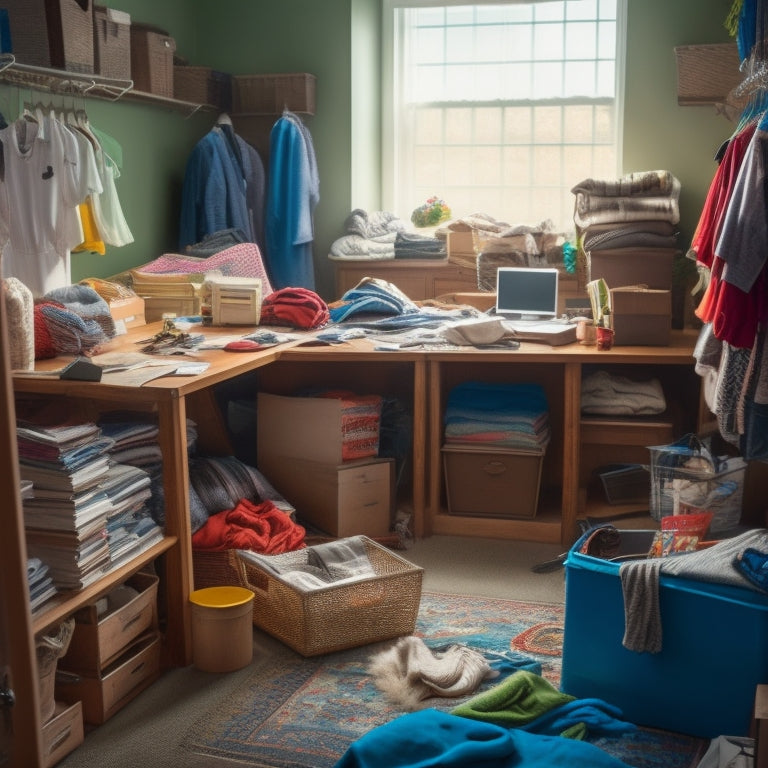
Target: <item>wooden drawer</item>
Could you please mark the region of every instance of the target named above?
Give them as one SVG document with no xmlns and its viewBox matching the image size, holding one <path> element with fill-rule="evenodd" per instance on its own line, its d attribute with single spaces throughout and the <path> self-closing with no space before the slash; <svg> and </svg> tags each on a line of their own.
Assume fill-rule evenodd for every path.
<svg viewBox="0 0 768 768">
<path fill-rule="evenodd" d="M 75 614 L 75 629 L 67 652 L 58 664 L 61 669 L 92 673 L 98 673 L 116 659 L 134 639 L 146 631 L 157 627 L 157 601 L 158 577 L 151 574 L 137 573 L 123 584 L 139 593 L 127 602 L 120 604 L 122 591 L 118 587 L 106 597 L 114 606 L 103 618 L 99 618 L 96 605 L 87 606 Z"/>
<path fill-rule="evenodd" d="M 82 701 L 84 722 L 98 725 L 105 722 L 156 679 L 160 666 L 160 637 L 159 632 L 153 631 L 137 639 L 125 653 L 99 674 L 93 676 L 62 671 L 57 674 L 56 698 L 68 702 Z"/>
<path fill-rule="evenodd" d="M 44 766 L 50 768 L 83 743 L 84 732 L 82 706 L 81 701 L 77 701 L 73 704 L 68 705 L 57 703 L 53 717 L 43 725 L 42 729 Z"/>
<path fill-rule="evenodd" d="M 581 418 L 581 444 L 648 446 L 669 444 L 674 440 L 674 426 L 671 421 L 661 419 L 647 420 L 640 419 L 590 418 Z"/>
</svg>

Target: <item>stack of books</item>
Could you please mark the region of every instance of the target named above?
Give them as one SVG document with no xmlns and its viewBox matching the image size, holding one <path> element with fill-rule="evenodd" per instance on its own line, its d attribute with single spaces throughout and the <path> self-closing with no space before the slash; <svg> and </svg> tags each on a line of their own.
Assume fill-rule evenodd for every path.
<svg viewBox="0 0 768 768">
<path fill-rule="evenodd" d="M 99 486 L 109 498 L 111 505 L 111 511 L 106 522 L 107 535 L 111 568 L 115 567 L 137 555 L 162 539 L 164 534 L 152 517 L 148 503 L 152 495 L 150 474 L 143 469 L 126 464 L 114 463 L 109 469 L 105 478 Z"/>
<path fill-rule="evenodd" d="M 109 496 L 98 486 L 109 470 L 109 451 L 114 441 L 102 436 L 99 427 L 92 423 L 43 426 L 20 422 L 17 426 L 17 436 L 20 478 L 33 484 L 33 496 L 22 500 L 29 557 L 40 559 L 49 569 L 53 583 L 58 590 L 81 589 L 102 576 L 110 565 L 106 522 L 112 508 Z"/>
</svg>

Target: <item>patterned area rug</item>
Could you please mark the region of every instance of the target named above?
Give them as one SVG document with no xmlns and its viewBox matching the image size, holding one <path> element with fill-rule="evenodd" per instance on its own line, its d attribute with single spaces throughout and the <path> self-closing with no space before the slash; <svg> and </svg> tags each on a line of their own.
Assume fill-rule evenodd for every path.
<svg viewBox="0 0 768 768">
<path fill-rule="evenodd" d="M 366 668 L 372 656 L 392 645 L 389 641 L 307 660 L 272 638 L 257 631 L 252 673 L 228 701 L 190 728 L 183 745 L 193 753 L 228 759 L 263 768 L 332 768 L 351 743 L 366 732 L 404 713 L 386 700 L 370 679 Z M 488 655 L 526 663 L 539 662 L 542 676 L 558 687 L 562 660 L 552 652 L 561 644 L 564 606 L 426 593 L 422 597 L 416 632 L 432 649 L 456 643 L 480 650 Z M 681 735 L 642 729 L 622 737 L 593 739 L 597 745 L 634 768 L 694 768 L 710 742 Z M 428 700 L 427 705 L 448 711 L 469 697 Z M 479 690 L 490 688 L 498 679 L 484 682 Z"/>
</svg>

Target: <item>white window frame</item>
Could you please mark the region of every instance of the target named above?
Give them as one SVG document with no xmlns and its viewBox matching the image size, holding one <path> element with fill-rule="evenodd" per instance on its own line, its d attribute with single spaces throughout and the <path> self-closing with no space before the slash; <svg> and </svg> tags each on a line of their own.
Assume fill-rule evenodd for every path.
<svg viewBox="0 0 768 768">
<path fill-rule="evenodd" d="M 383 209 L 394 211 L 404 218 L 410 216 L 410 211 L 397 210 L 407 203 L 398 199 L 401 186 L 397 177 L 398 170 L 395 161 L 397 144 L 402 141 L 396 128 L 404 123 L 396 111 L 396 106 L 393 94 L 398 75 L 393 49 L 396 31 L 394 27 L 396 8 L 453 6 L 472 5 L 471 0 L 382 0 L 382 139 L 381 196 Z M 623 137 L 623 109 L 626 49 L 626 24 L 628 0 L 616 0 L 617 5 L 616 14 L 617 40 L 615 70 L 616 87 L 615 94 L 615 138 L 616 160 L 615 177 L 622 175 Z M 507 4 L 517 2 L 532 4 L 538 2 L 550 2 L 554 0 L 483 0 L 477 5 Z M 559 100 L 560 104 L 583 104 L 583 99 Z M 501 216 L 503 212 L 483 211 L 488 214 Z M 463 211 L 458 215 L 469 215 L 470 211 Z M 539 222 L 516 222 L 509 222 L 534 224 Z M 573 179 L 574 185 L 582 179 Z M 440 190 L 435 190 L 435 194 L 440 194 Z"/>
</svg>

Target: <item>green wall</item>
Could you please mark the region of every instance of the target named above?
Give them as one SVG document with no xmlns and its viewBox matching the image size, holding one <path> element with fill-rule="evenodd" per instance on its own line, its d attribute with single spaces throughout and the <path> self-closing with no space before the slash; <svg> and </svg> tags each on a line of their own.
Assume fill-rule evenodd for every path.
<svg viewBox="0 0 768 768">
<path fill-rule="evenodd" d="M 315 217 L 315 255 L 318 292 L 327 299 L 333 298 L 333 264 L 325 256 L 351 208 L 375 210 L 379 207 L 380 152 L 379 111 L 380 0 L 163 0 L 111 0 L 106 4 L 129 12 L 134 20 L 163 26 L 176 40 L 178 53 L 194 64 L 206 65 L 235 74 L 290 72 L 309 72 L 317 76 L 317 112 L 307 119 L 316 150 L 320 177 L 320 198 Z M 715 167 L 713 157 L 719 145 L 735 128 L 712 107 L 677 106 L 675 45 L 728 41 L 723 24 L 732 0 L 629 0 L 623 157 L 625 172 L 666 168 L 681 180 L 682 243 L 690 239 Z M 185 162 L 194 144 L 214 124 L 215 113 L 184 114 L 161 106 L 125 101 L 113 103 L 89 99 L 86 106 L 92 122 L 121 141 L 126 165 L 118 184 L 122 205 L 137 242 L 122 248 L 109 248 L 105 257 L 88 254 L 73 256 L 74 280 L 90 275 L 104 277 L 150 260 L 176 248 L 178 209 Z M 3 86 L 0 97 L 12 116 L 17 103 L 38 94 Z M 267 139 L 271 120 L 258 126 L 242 124 L 242 134 L 258 145 Z"/>
</svg>

